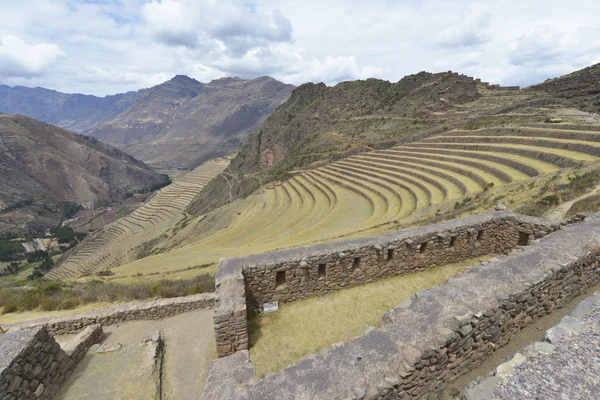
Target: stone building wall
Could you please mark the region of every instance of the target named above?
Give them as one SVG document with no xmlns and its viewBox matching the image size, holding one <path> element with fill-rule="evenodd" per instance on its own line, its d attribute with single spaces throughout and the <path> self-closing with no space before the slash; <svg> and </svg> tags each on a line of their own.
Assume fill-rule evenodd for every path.
<svg viewBox="0 0 600 400">
<path fill-rule="evenodd" d="M 291 249 L 237 259 L 223 259 L 216 276 L 215 311 L 214 320 L 218 356 L 223 357 L 248 348 L 247 321 L 247 308 L 258 311 L 264 303 L 272 301 L 287 302 L 323 295 L 333 290 L 340 290 L 386 278 L 393 277 L 489 254 L 504 254 L 520 245 L 527 245 L 533 239 L 542 237 L 556 230 L 561 226 L 560 222 L 543 220 L 509 212 L 491 212 L 427 226 L 393 232 L 383 235 Z"/>
<path fill-rule="evenodd" d="M 479 364 L 497 348 L 507 344 L 515 334 L 535 320 L 552 312 L 600 281 L 600 215 L 593 215 L 583 223 L 569 226 L 511 254 L 473 268 L 427 291 L 422 291 L 385 313 L 379 328 L 369 330 L 361 337 L 304 358 L 298 363 L 257 381 L 251 375 L 252 365 L 245 351 L 215 361 L 210 367 L 204 399 L 234 400 L 289 400 L 298 398 L 323 399 L 396 399 L 433 398 L 449 383 Z"/>
<path fill-rule="evenodd" d="M 243 264 L 246 297 L 249 308 L 257 310 L 266 302 L 277 301 L 284 303 L 324 295 L 333 290 L 341 290 L 386 278 L 394 277 L 454 263 L 488 254 L 505 254 L 519 245 L 527 245 L 531 239 L 539 238 L 557 229 L 559 224 L 544 223 L 523 216 L 487 214 L 458 220 L 458 223 L 445 223 L 400 231 L 395 234 L 360 240 L 342 242 L 334 249 L 326 247 L 321 251 L 307 252 L 305 256 L 299 258 L 287 250 L 280 253 L 293 256 L 279 261 L 267 256 L 262 263 Z"/>
<path fill-rule="evenodd" d="M 77 362 L 81 360 L 91 345 L 96 343 L 102 338 L 102 328 L 97 325 L 88 327 L 75 338 L 63 349 L 59 345 L 44 327 L 40 327 L 7 333 L 0 336 L 0 400 L 35 399 L 51 399 L 65 379 L 72 371 Z"/>
<path fill-rule="evenodd" d="M 244 286 L 244 278 L 240 269 L 231 264 L 229 265 L 222 265 L 217 274 L 215 280 L 216 293 L 215 302 L 215 309 L 213 317 L 216 343 L 218 356 L 223 357 L 248 348 L 247 313 L 246 300 Z"/>
<path fill-rule="evenodd" d="M 82 313 L 71 314 L 66 316 L 45 318 L 13 324 L 3 325 L 4 329 L 10 331 L 33 328 L 39 326 L 44 326 L 50 333 L 58 335 L 78 332 L 88 326 L 98 324 L 105 326 L 127 321 L 138 320 L 153 320 L 160 319 L 201 308 L 211 308 L 214 304 L 214 292 L 175 298 L 129 303 L 107 307 Z"/>
</svg>

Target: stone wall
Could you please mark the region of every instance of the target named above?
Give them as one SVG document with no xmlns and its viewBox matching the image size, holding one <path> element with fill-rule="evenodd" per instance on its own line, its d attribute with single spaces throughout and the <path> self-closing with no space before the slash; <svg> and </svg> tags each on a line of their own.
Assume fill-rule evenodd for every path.
<svg viewBox="0 0 600 400">
<path fill-rule="evenodd" d="M 40 327 L 7 333 L 0 336 L 0 400 L 35 399 L 51 399 L 65 379 L 72 371 L 77 362 L 81 360 L 91 345 L 96 343 L 102 338 L 102 329 L 98 324 L 87 328 L 76 337 L 63 349 L 59 345 L 44 327 Z"/>
<path fill-rule="evenodd" d="M 287 302 L 323 295 L 329 292 L 452 263 L 488 254 L 504 254 L 520 245 L 527 245 L 531 240 L 542 237 L 556 230 L 561 226 L 560 222 L 543 220 L 509 212 L 492 212 L 428 226 L 398 231 L 379 236 L 341 241 L 335 243 L 296 248 L 237 259 L 223 259 L 216 276 L 216 302 L 214 318 L 218 355 L 223 357 L 248 348 L 246 308 L 258 311 L 264 303 L 272 301 Z M 572 222 L 579 221 L 584 217 L 576 217 Z"/>
<path fill-rule="evenodd" d="M 257 381 L 248 376 L 253 367 L 245 351 L 218 360 L 211 364 L 204 396 L 204 400 L 297 399 L 389 399 L 432 398 L 450 382 L 480 363 L 496 349 L 508 343 L 512 336 L 536 319 L 552 312 L 600 281 L 600 215 L 594 215 L 581 224 L 570 225 L 527 246 L 468 270 L 427 291 L 422 291 L 386 313 L 379 328 L 369 330 L 362 336 L 351 341 L 303 358 L 299 363 Z M 507 218 L 514 214 L 498 213 Z M 540 226 L 547 226 L 538 220 Z"/>
<path fill-rule="evenodd" d="M 333 248 L 326 246 L 321 250 L 300 252 L 294 251 L 285 251 L 263 260 L 243 265 L 246 298 L 249 307 L 258 311 L 265 302 L 278 301 L 284 303 L 324 295 L 333 290 L 340 290 L 387 278 L 394 277 L 454 263 L 488 254 L 505 254 L 519 245 L 527 245 L 531 239 L 543 236 L 557 229 L 559 224 L 542 223 L 538 220 L 510 215 L 487 215 L 465 218 L 456 221 L 403 231 L 366 240 L 358 240 L 343 242 Z"/>
<path fill-rule="evenodd" d="M 247 315 L 246 301 L 244 287 L 244 279 L 241 269 L 236 267 L 234 263 L 227 265 L 226 259 L 224 265 L 221 266 L 215 278 L 216 295 L 215 300 L 215 309 L 213 317 L 217 350 L 219 357 L 223 357 L 248 348 Z"/>
<path fill-rule="evenodd" d="M 464 400 L 496 399 L 511 398 L 554 398 L 560 390 L 563 398 L 574 398 L 589 399 L 597 397 L 600 378 L 598 370 L 600 355 L 597 350 L 597 338 L 600 331 L 600 291 L 580 303 L 571 314 L 562 318 L 559 324 L 547 330 L 542 341 L 536 342 L 516 353 L 507 361 L 499 365 L 488 377 L 479 378 L 468 386 L 460 397 Z M 572 367 L 565 370 L 564 365 Z"/>
<path fill-rule="evenodd" d="M 11 331 L 33 328 L 39 326 L 44 326 L 50 333 L 59 335 L 78 332 L 90 325 L 100 324 L 104 326 L 132 320 L 153 320 L 160 319 L 201 308 L 211 308 L 214 304 L 214 293 L 201 294 L 176 298 L 129 303 L 99 309 L 86 312 L 57 317 L 46 318 L 8 325 L 4 325 L 4 329 Z"/>
</svg>

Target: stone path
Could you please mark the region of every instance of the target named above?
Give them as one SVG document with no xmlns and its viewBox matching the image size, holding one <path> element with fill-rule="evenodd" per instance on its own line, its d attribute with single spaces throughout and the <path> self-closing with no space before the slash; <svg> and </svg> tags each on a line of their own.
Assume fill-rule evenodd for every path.
<svg viewBox="0 0 600 400">
<path fill-rule="evenodd" d="M 468 400 L 491 399 L 558 399 L 583 400 L 598 398 L 600 394 L 600 293 L 597 293 L 579 305 L 571 315 L 564 317 L 559 324 L 547 331 L 544 342 L 538 342 L 524 349 L 521 353 L 517 353 L 508 361 L 497 368 L 494 376 L 485 379 L 467 390 L 464 397 Z"/>
<path fill-rule="evenodd" d="M 591 191 L 579 197 L 561 204 L 547 212 L 544 218 L 551 220 L 561 220 L 565 218 L 567 213 L 572 206 L 577 202 L 584 199 L 596 194 L 600 191 L 600 185 Z"/>
<path fill-rule="evenodd" d="M 105 327 L 106 336 L 101 344 L 109 351 L 98 351 L 91 349 L 62 388 L 60 399 L 71 400 L 95 399 L 102 400 L 119 400 L 123 399 L 142 400 L 158 398 L 157 384 L 158 380 L 154 359 L 155 350 L 149 340 L 158 330 L 163 333 L 165 344 L 165 353 L 163 370 L 163 400 L 183 400 L 200 398 L 204 387 L 209 359 L 216 357 L 213 331 L 212 310 L 200 309 L 160 320 L 133 321 Z M 56 337 L 59 342 L 68 341 L 70 334 Z"/>
</svg>

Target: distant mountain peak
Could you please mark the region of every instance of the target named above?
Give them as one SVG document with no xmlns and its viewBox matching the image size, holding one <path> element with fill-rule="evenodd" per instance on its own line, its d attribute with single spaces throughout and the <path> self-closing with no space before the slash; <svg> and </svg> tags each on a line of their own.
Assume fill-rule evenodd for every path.
<svg viewBox="0 0 600 400">
<path fill-rule="evenodd" d="M 202 83 L 193 78 L 189 77 L 185 75 L 175 75 L 172 79 L 164 83 L 190 84 L 200 84 Z"/>
<path fill-rule="evenodd" d="M 225 84 L 242 81 L 244 79 L 242 79 L 238 77 L 223 77 L 221 78 L 215 79 L 210 82 L 212 84 Z"/>
</svg>

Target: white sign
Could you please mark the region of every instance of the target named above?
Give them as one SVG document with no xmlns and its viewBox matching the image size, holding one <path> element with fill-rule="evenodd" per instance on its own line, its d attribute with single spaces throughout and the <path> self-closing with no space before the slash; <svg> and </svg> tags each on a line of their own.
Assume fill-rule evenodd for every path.
<svg viewBox="0 0 600 400">
<path fill-rule="evenodd" d="M 268 314 L 266 313 L 277 312 L 278 310 L 278 302 L 276 301 L 272 302 L 264 303 L 263 306 L 263 313 Z"/>
</svg>

